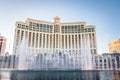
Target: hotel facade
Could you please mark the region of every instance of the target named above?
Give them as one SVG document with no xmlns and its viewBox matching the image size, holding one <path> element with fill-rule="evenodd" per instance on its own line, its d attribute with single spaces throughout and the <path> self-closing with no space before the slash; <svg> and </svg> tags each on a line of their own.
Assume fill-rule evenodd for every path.
<svg viewBox="0 0 120 80">
<path fill-rule="evenodd" d="M 86 44 L 86 39 L 89 38 L 89 45 L 90 51 L 92 55 L 97 54 L 96 36 L 96 27 L 94 26 L 86 26 L 86 22 L 77 22 L 61 23 L 59 17 L 55 17 L 54 20 L 54 22 L 50 22 L 37 20 L 31 19 L 28 18 L 25 22 L 16 22 L 15 27 L 14 43 L 13 50 L 13 54 L 19 54 L 20 52 L 20 47 L 23 37 L 25 37 L 26 41 L 26 54 L 31 54 L 48 53 L 60 53 L 79 54 L 77 53 L 81 54 L 81 52 L 86 46 L 82 46 Z"/>
</svg>

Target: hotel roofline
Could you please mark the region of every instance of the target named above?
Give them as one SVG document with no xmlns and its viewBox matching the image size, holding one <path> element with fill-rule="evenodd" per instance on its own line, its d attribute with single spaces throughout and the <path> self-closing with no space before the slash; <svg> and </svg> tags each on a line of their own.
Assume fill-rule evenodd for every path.
<svg viewBox="0 0 120 80">
<path fill-rule="evenodd" d="M 24 22 L 20 21 L 16 21 L 16 26 L 18 24 L 29 25 L 29 22 L 39 23 L 46 24 L 55 25 L 55 22 L 51 22 L 47 21 L 37 20 L 29 18 L 26 18 L 28 19 Z M 95 28 L 97 26 L 91 25 L 90 25 L 86 26 L 86 23 L 87 22 L 60 22 L 61 27 L 62 26 L 69 25 L 67 26 L 72 25 L 84 25 L 87 27 Z"/>
</svg>

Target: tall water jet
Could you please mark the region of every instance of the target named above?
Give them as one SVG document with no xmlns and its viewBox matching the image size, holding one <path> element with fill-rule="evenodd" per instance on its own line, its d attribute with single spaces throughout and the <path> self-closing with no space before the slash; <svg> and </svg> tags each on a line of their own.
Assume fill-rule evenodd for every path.
<svg viewBox="0 0 120 80">
<path fill-rule="evenodd" d="M 93 66 L 92 68 L 92 55 L 90 49 L 90 43 L 89 34 L 85 34 L 87 35 L 82 35 L 81 39 L 82 37 L 81 44 L 81 69 L 84 70 L 92 70 Z M 85 39 L 87 40 L 84 40 Z"/>
<path fill-rule="evenodd" d="M 86 54 L 87 60 L 86 61 L 88 65 L 87 64 L 87 69 L 90 70 L 94 69 L 93 68 L 92 60 L 92 56 L 90 46 L 90 38 L 88 33 L 87 35 L 86 48 L 87 49 L 86 52 L 87 56 Z"/>
<path fill-rule="evenodd" d="M 24 36 L 23 37 L 20 47 L 20 52 L 17 53 L 19 53 L 18 56 L 19 54 L 18 63 L 18 70 L 26 70 L 27 68 L 27 56 L 26 55 L 28 54 L 25 54 L 27 49 L 26 48 L 26 40 Z M 19 51 L 19 50 L 18 49 L 18 51 Z"/>
</svg>

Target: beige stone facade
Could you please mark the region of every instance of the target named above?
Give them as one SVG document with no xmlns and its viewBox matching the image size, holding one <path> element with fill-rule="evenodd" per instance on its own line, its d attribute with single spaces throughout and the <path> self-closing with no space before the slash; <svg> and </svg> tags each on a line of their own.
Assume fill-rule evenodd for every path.
<svg viewBox="0 0 120 80">
<path fill-rule="evenodd" d="M 0 33 L 0 55 L 4 56 L 5 55 L 6 43 L 7 39 L 3 36 L 2 37 Z"/>
<path fill-rule="evenodd" d="M 64 53 L 68 53 L 68 52 L 72 54 L 73 53 L 81 53 L 81 44 L 83 44 L 81 41 L 84 41 L 84 44 L 87 44 L 85 42 L 87 36 L 89 36 L 90 44 L 89 42 L 90 48 L 90 50 L 92 54 L 97 54 L 96 37 L 96 27 L 94 26 L 86 26 L 86 22 L 77 22 L 61 23 L 59 17 L 55 17 L 54 20 L 54 22 L 49 22 L 37 20 L 31 19 L 28 18 L 25 22 L 16 22 L 15 29 L 14 44 L 13 53 L 15 54 L 20 52 L 20 45 L 24 35 L 27 40 L 26 49 L 27 49 L 26 53 L 34 54 L 41 53 L 58 53 L 62 52 Z"/>
<path fill-rule="evenodd" d="M 110 43 L 109 44 L 109 52 L 111 53 L 115 52 L 120 53 L 120 39 L 117 39 L 115 40 Z"/>
</svg>

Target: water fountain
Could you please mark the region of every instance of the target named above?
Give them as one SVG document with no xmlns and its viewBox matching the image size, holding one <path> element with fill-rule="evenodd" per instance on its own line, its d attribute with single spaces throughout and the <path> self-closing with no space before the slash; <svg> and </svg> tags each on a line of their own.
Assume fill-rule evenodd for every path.
<svg viewBox="0 0 120 80">
<path fill-rule="evenodd" d="M 84 37 L 83 35 L 83 40 L 85 36 L 87 38 L 86 41 L 84 40 L 81 41 L 82 45 L 81 46 L 81 54 L 77 53 L 77 54 L 75 53 L 71 54 L 68 52 L 63 53 L 63 52 L 46 53 L 42 53 L 42 52 L 35 54 L 37 55 L 31 54 L 25 54 L 26 52 L 26 48 L 27 38 L 26 40 L 24 36 L 23 38 L 20 46 L 20 50 L 18 62 L 18 69 L 21 70 L 81 70 L 79 69 L 86 70 L 92 70 L 92 57 L 90 49 L 90 44 L 89 46 L 90 42 L 89 35 L 85 35 Z M 52 52 L 51 50 L 50 52 Z"/>
<path fill-rule="evenodd" d="M 90 49 L 90 43 L 89 34 L 85 34 L 87 35 L 83 36 L 82 35 L 82 39 L 85 39 L 86 36 L 86 41 L 85 40 L 81 40 L 82 45 L 81 46 L 81 63 L 82 67 L 81 65 L 83 71 L 84 70 L 92 70 L 93 69 L 92 64 L 93 66 L 92 61 L 92 55 Z"/>
<path fill-rule="evenodd" d="M 27 54 L 25 54 L 26 52 L 26 41 L 25 37 L 23 37 L 20 47 L 20 53 L 17 55 L 19 55 L 18 64 L 18 69 L 21 70 L 26 70 L 27 68 Z"/>
<path fill-rule="evenodd" d="M 42 51 L 38 53 L 34 54 L 31 54 L 34 52 L 30 52 L 26 54 L 26 52 L 28 52 L 26 48 L 27 38 L 26 40 L 24 36 L 23 38 L 20 46 L 20 50 L 18 50 L 19 53 L 15 55 L 8 55 L 4 57 L 3 56 L 1 57 L 0 55 L 0 69 L 9 69 L 26 70 L 114 70 L 112 69 L 116 70 L 120 69 L 120 63 L 119 65 L 120 59 L 120 58 L 118 55 L 119 61 L 118 61 L 116 57 L 113 57 L 109 55 L 104 55 L 92 56 L 90 48 L 90 41 L 89 34 L 88 34 L 80 36 L 82 39 L 80 43 L 81 43 L 81 53 L 75 53 L 75 52 L 71 54 L 72 53 L 60 51 L 61 52 L 53 52 L 53 50 L 52 48 L 50 52 L 47 52 L 43 53 Z"/>
</svg>

